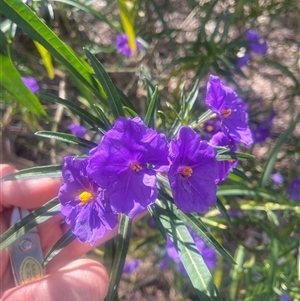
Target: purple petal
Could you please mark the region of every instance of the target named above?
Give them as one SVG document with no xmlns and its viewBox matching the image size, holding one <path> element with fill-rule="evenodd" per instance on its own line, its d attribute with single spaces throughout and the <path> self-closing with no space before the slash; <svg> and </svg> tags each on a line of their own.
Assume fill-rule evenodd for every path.
<svg viewBox="0 0 300 301">
<path fill-rule="evenodd" d="M 168 174 L 169 180 L 173 195 L 175 204 L 184 212 L 207 212 L 210 205 L 215 204 L 216 200 L 216 186 L 215 182 L 217 177 L 217 162 L 215 158 L 215 149 L 205 141 L 200 141 L 200 136 L 188 127 L 182 127 L 179 132 L 178 138 L 171 141 L 170 148 L 170 155 L 171 165 Z M 185 175 L 183 171 L 185 168 L 190 169 L 193 173 Z"/>
</svg>

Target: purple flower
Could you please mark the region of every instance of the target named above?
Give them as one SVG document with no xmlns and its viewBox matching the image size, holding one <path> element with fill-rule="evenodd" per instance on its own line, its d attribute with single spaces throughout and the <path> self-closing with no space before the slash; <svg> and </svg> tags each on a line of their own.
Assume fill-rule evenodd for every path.
<svg viewBox="0 0 300 301">
<path fill-rule="evenodd" d="M 283 183 L 283 179 L 282 175 L 278 172 L 274 174 L 271 176 L 271 177 L 275 186 L 278 186 Z"/>
<path fill-rule="evenodd" d="M 265 55 L 268 49 L 267 42 L 265 41 L 261 43 L 260 44 L 260 40 L 258 32 L 256 30 L 248 29 L 250 30 L 246 30 L 245 34 L 246 38 L 249 43 L 248 45 L 248 49 L 258 54 Z"/>
<path fill-rule="evenodd" d="M 118 212 L 127 214 L 131 219 L 138 213 L 143 211 L 149 205 L 155 202 L 158 193 L 156 183 L 156 171 L 160 168 L 169 164 L 168 159 L 168 144 L 165 136 L 147 127 L 140 118 L 128 119 L 121 117 L 116 122 L 114 128 L 108 131 L 103 138 L 102 142 L 95 148 L 90 151 L 90 160 L 87 170 L 91 177 L 104 189 L 105 189 L 112 207 Z"/>
<path fill-rule="evenodd" d="M 28 88 L 31 92 L 35 94 L 36 93 L 39 91 L 39 86 L 37 82 L 34 77 L 29 76 L 27 77 L 22 77 L 22 80 L 24 83 Z"/>
<path fill-rule="evenodd" d="M 230 150 L 229 151 L 234 153 L 237 149 L 236 145 L 233 139 L 232 139 L 227 135 L 222 132 L 218 132 L 220 133 L 215 134 L 210 141 L 210 144 L 214 146 L 229 146 Z M 238 160 L 232 159 L 229 160 L 222 161 L 218 161 L 219 173 L 217 180 L 216 179 L 217 183 L 226 179 L 231 170 L 238 164 Z"/>
<path fill-rule="evenodd" d="M 248 65 L 248 64 L 251 59 L 251 55 L 247 53 L 242 57 L 238 57 L 236 61 L 236 65 L 240 68 L 245 66 Z"/>
<path fill-rule="evenodd" d="M 279 297 L 279 301 L 294 301 L 292 299 L 287 292 L 285 292 Z"/>
<path fill-rule="evenodd" d="M 177 139 L 173 139 L 170 144 L 170 153 L 169 155 L 171 163 L 168 175 L 169 180 L 173 195 L 174 201 L 178 208 L 187 213 L 192 212 L 199 212 L 203 213 L 208 211 L 208 207 L 216 203 L 216 190 L 217 188 L 215 182 L 218 175 L 218 164 L 215 157 L 216 153 L 213 147 L 209 145 L 206 141 L 201 141 L 200 136 L 189 127 L 182 127 L 179 132 Z"/>
<path fill-rule="evenodd" d="M 118 221 L 117 214 L 113 212 L 106 199 L 103 189 L 88 176 L 86 168 L 89 159 L 78 160 L 73 157 L 65 157 L 65 161 L 62 169 L 63 181 L 59 191 L 59 198 L 61 205 L 61 211 L 64 216 L 67 223 L 71 225 L 72 231 L 82 243 L 88 241 L 92 246 L 95 242 L 95 241 L 103 236 L 107 229 L 112 229 L 116 226 Z"/>
<path fill-rule="evenodd" d="M 117 50 L 126 56 L 130 57 L 134 54 L 133 53 L 129 46 L 128 41 L 128 36 L 125 34 L 119 34 L 116 39 L 116 46 Z M 141 49 L 141 45 L 137 40 L 136 42 L 136 50 L 138 53 Z"/>
<path fill-rule="evenodd" d="M 201 256 L 202 256 L 205 263 L 210 270 L 214 269 L 217 263 L 217 258 L 215 252 L 204 243 L 192 230 L 188 228 L 189 231 Z M 167 248 L 167 253 L 170 258 L 178 264 L 178 269 L 182 274 L 186 274 L 186 271 L 181 261 L 178 253 L 172 241 L 168 236 L 167 238 L 166 246 Z M 166 260 L 162 260 L 161 268 L 163 268 L 167 267 L 167 263 Z"/>
<path fill-rule="evenodd" d="M 85 127 L 75 124 L 77 123 L 72 123 L 69 127 L 70 130 L 72 134 L 80 138 L 84 138 L 85 134 L 86 136 L 87 130 Z"/>
<path fill-rule="evenodd" d="M 212 136 L 221 130 L 221 124 L 219 120 L 209 120 L 204 123 L 204 130 L 210 137 Z"/>
<path fill-rule="evenodd" d="M 211 75 L 207 87 L 206 104 L 212 111 L 216 113 L 220 120 L 222 126 L 222 130 L 227 133 L 230 137 L 236 141 L 241 142 L 248 146 L 253 142 L 252 139 L 251 132 L 248 126 L 248 115 L 243 102 L 231 88 L 226 86 L 219 78 L 219 77 Z"/>
<path fill-rule="evenodd" d="M 126 262 L 124 266 L 123 273 L 126 274 L 131 274 L 141 265 L 142 261 L 139 259 L 133 259 L 126 261 Z"/>
<path fill-rule="evenodd" d="M 292 200 L 300 200 L 300 178 L 296 178 L 290 183 L 288 191 L 289 197 Z"/>
</svg>

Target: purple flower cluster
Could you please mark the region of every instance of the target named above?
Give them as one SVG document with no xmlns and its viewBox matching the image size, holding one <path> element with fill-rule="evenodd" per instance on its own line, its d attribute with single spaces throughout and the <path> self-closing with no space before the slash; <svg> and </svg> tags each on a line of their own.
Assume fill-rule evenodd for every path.
<svg viewBox="0 0 300 301">
<path fill-rule="evenodd" d="M 250 30 L 246 30 L 245 35 L 247 42 L 248 40 L 247 51 L 243 57 L 239 57 L 237 60 L 237 66 L 241 68 L 241 67 L 246 66 L 251 59 L 252 57 L 250 52 L 252 52 L 256 53 L 260 55 L 265 55 L 267 51 L 268 47 L 267 42 L 265 41 L 261 42 L 260 39 L 259 35 L 257 31 L 252 29 L 248 29 Z"/>
<path fill-rule="evenodd" d="M 217 263 L 217 257 L 214 251 L 205 244 L 191 229 L 188 229 L 191 235 L 200 254 L 202 256 L 205 263 L 210 270 L 214 269 Z M 178 264 L 178 269 L 180 273 L 185 275 L 186 271 L 181 261 L 178 253 L 172 241 L 168 236 L 167 238 L 166 246 L 167 248 L 167 253 L 168 257 Z M 163 258 L 160 264 L 161 269 L 167 268 L 169 264 L 168 259 L 169 258 Z"/>
<path fill-rule="evenodd" d="M 119 34 L 116 39 L 116 47 L 119 52 L 128 57 L 134 56 L 133 55 L 133 53 L 129 46 L 128 41 L 128 36 L 125 34 Z M 136 49 L 137 53 L 140 52 L 141 48 L 141 46 L 140 42 L 136 41 Z"/>
<path fill-rule="evenodd" d="M 237 164 L 236 160 L 217 162 L 215 146 L 224 146 L 229 147 L 230 151 L 236 151 L 236 146 L 234 140 L 249 144 L 252 140 L 246 123 L 247 117 L 243 105 L 234 92 L 223 84 L 217 77 L 211 76 L 208 87 L 207 104 L 216 114 L 219 118 L 222 131 L 213 136 L 210 142 L 204 141 L 192 128 L 185 126 L 180 129 L 178 135 L 168 143 L 165 135 L 147 127 L 139 117 L 131 119 L 120 117 L 115 123 L 114 127 L 105 134 L 97 147 L 91 149 L 88 158 L 66 157 L 63 167 L 63 181 L 59 193 L 59 197 L 66 220 L 71 226 L 74 234 L 83 242 L 87 241 L 93 244 L 97 239 L 102 237 L 107 229 L 112 229 L 118 224 L 118 214 L 123 213 L 132 218 L 144 211 L 147 207 L 155 202 L 158 195 L 157 180 L 157 173 L 161 173 L 164 177 L 168 177 L 174 201 L 178 208 L 186 213 L 196 212 L 201 213 L 207 212 L 210 206 L 216 204 L 217 183 L 225 179 L 232 168 Z M 74 126 L 70 129 L 78 136 L 84 134 L 78 126 Z"/>
</svg>

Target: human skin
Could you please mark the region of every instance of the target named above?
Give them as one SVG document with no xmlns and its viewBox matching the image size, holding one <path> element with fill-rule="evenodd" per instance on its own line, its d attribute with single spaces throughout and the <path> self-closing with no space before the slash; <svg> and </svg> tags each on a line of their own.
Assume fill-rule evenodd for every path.
<svg viewBox="0 0 300 301">
<path fill-rule="evenodd" d="M 88 259 L 79 258 L 93 248 L 89 243 L 81 243 L 77 240 L 75 240 L 69 245 L 51 261 L 49 263 L 46 268 L 46 276 L 34 281 L 16 287 L 14 281 L 9 258 L 9 250 L 8 248 L 0 252 L 0 295 L 1 301 L 68 301 L 87 300 L 91 301 L 95 300 L 99 301 L 104 300 L 108 290 L 109 280 L 107 272 L 103 265 L 98 262 Z M 32 180 L 6 181 L 0 183 L 0 234 L 4 233 L 9 227 L 12 208 L 16 206 L 24 208 L 30 211 L 39 207 L 57 195 L 60 184 L 60 179 L 30 179 Z M 68 229 L 68 225 L 59 223 L 63 220 L 63 215 L 59 214 L 38 226 L 38 230 L 40 235 L 42 248 L 45 255 L 57 241 Z M 16 171 L 14 167 L 4 164 L 0 166 L 0 178 L 10 174 Z M 103 243 L 117 234 L 117 228 L 107 232 L 104 237 L 97 241 L 94 247 Z"/>
</svg>

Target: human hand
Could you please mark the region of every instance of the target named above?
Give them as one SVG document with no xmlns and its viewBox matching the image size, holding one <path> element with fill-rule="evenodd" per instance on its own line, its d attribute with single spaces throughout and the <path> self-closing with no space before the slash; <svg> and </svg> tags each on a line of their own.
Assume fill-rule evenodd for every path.
<svg viewBox="0 0 300 301">
<path fill-rule="evenodd" d="M 49 301 L 104 300 L 108 290 L 109 281 L 106 269 L 98 262 L 88 259 L 77 259 L 82 255 L 93 249 L 88 243 L 81 243 L 76 239 L 47 265 L 47 275 L 41 278 L 25 284 L 15 287 L 14 281 L 9 258 L 9 249 L 0 251 L 0 295 L 1 301 Z M 41 179 L 35 180 L 12 181 L 2 182 L 0 193 L 0 234 L 6 231 L 9 227 L 12 208 L 16 206 L 31 210 L 39 207 L 57 195 L 60 183 L 60 179 Z M 44 256 L 57 241 L 69 228 L 66 224 L 61 225 L 60 221 L 63 220 L 63 216 L 60 213 L 37 227 L 39 232 Z M 11 165 L 0 165 L 0 178 L 10 174 L 16 171 Z M 99 245 L 116 235 L 117 229 L 115 229 L 106 233 L 95 245 Z"/>
</svg>

